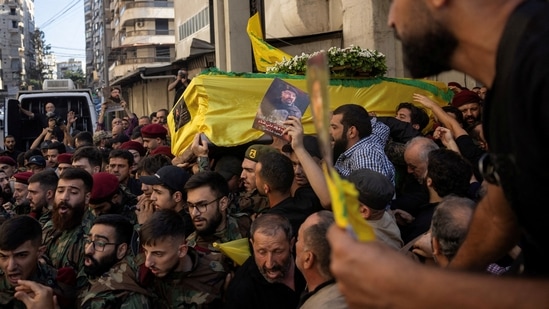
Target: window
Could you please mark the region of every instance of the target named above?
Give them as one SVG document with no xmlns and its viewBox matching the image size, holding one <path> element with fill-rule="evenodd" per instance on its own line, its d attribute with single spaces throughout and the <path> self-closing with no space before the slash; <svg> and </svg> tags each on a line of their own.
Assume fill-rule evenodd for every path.
<svg viewBox="0 0 549 309">
<path fill-rule="evenodd" d="M 155 51 L 156 53 L 156 60 L 160 62 L 166 61 L 170 61 L 170 48 L 168 47 L 159 46 L 161 47 L 156 47 Z"/>
<path fill-rule="evenodd" d="M 155 22 L 155 27 L 156 31 L 155 34 L 158 35 L 169 35 L 169 24 L 168 19 L 156 19 Z"/>
</svg>

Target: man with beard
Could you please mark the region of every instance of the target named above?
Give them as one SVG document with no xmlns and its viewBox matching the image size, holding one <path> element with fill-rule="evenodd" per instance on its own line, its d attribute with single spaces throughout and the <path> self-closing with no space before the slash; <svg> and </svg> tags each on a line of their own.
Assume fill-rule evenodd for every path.
<svg viewBox="0 0 549 309">
<path fill-rule="evenodd" d="M 20 216 L 9 219 L 0 227 L 0 308 L 25 308 L 25 304 L 13 298 L 16 292 L 15 287 L 19 285 L 19 280 L 30 280 L 51 287 L 60 300 L 63 293 L 68 291 L 68 287 L 57 281 L 58 275 L 57 270 L 46 264 L 38 262 L 43 250 L 41 246 L 42 233 L 41 226 L 35 219 L 28 216 Z M 61 304 L 66 305 L 64 297 Z M 66 271 L 63 275 L 70 275 Z M 64 306 L 61 308 L 68 308 Z"/>
<path fill-rule="evenodd" d="M 219 173 L 211 171 L 205 171 L 192 175 L 184 186 L 187 193 L 187 202 L 186 209 L 190 214 L 195 230 L 187 239 L 187 245 L 204 254 L 212 254 L 211 259 L 216 258 L 223 266 L 223 271 L 227 273 L 231 269 L 225 261 L 225 257 L 217 249 L 213 247 L 213 242 L 223 243 L 246 237 L 248 237 L 248 232 L 251 222 L 247 214 L 237 215 L 232 216 L 227 214 L 228 207 L 230 202 L 228 197 L 229 191 L 227 181 Z"/>
<path fill-rule="evenodd" d="M 362 106 L 355 104 L 346 104 L 338 107 L 333 111 L 330 123 L 330 132 L 333 142 L 334 158 L 337 158 L 334 165 L 339 174 L 346 178 L 353 171 L 358 169 L 367 168 L 378 172 L 385 175 L 394 183 L 395 179 L 395 170 L 393 165 L 384 152 L 384 148 L 389 138 L 390 130 L 388 126 L 380 122 L 374 117 L 370 117 L 368 113 Z"/>
<path fill-rule="evenodd" d="M 276 148 L 267 145 L 255 144 L 248 147 L 245 153 L 245 156 L 242 162 L 242 172 L 240 176 L 241 181 L 245 190 L 237 199 L 237 207 L 238 211 L 242 211 L 253 215 L 262 212 L 269 208 L 268 200 L 265 196 L 261 196 L 257 190 L 255 168 L 258 161 L 259 157 L 266 153 L 273 152 L 277 152 Z"/>
<path fill-rule="evenodd" d="M 10 179 L 3 170 L 0 170 L 0 185 L 1 193 L 2 205 L 5 203 L 10 201 L 13 196 L 13 194 L 10 183 Z"/>
<path fill-rule="evenodd" d="M 123 216 L 132 223 L 136 223 L 135 212 L 130 209 L 130 205 L 125 203 L 124 194 L 119 185 L 118 178 L 113 174 L 106 172 L 100 172 L 92 175 L 94 184 L 92 189 L 88 208 L 85 215 L 85 222 L 90 224 L 100 216 L 106 214 L 119 214 Z"/>
<path fill-rule="evenodd" d="M 17 171 L 17 164 L 16 160 L 7 155 L 1 155 L 0 158 L 0 170 L 4 171 L 9 178 Z"/>
<path fill-rule="evenodd" d="M 52 219 L 45 224 L 43 230 L 43 244 L 45 247 L 45 254 L 51 265 L 58 269 L 62 267 L 72 267 L 78 274 L 82 268 L 84 260 L 84 236 L 86 233 L 83 218 L 85 212 L 88 205 L 93 185 L 93 178 L 87 171 L 77 168 L 69 168 L 60 175 L 55 195 L 55 199 L 52 216 Z M 85 275 L 79 274 L 77 286 L 81 287 L 85 284 L 86 280 Z"/>
<path fill-rule="evenodd" d="M 31 210 L 30 204 L 27 198 L 28 192 L 28 179 L 34 174 L 30 172 L 21 172 L 13 175 L 14 181 L 13 186 L 14 188 L 12 201 L 6 204 L 4 204 L 4 208 L 10 208 L 13 213 L 17 215 L 29 214 Z"/>
<path fill-rule="evenodd" d="M 152 308 L 149 299 L 149 293 L 143 288 L 138 285 L 133 267 L 133 257 L 130 252 L 130 243 L 133 231 L 133 226 L 125 217 L 115 214 L 106 214 L 97 218 L 84 240 L 85 246 L 84 271 L 88 277 L 88 285 L 80 293 L 78 301 L 81 309 L 118 308 Z"/>
<path fill-rule="evenodd" d="M 15 149 L 15 143 L 16 145 L 15 137 L 12 135 L 8 135 L 4 137 L 4 149 L 5 147 L 3 154 L 4 155 L 11 157 L 14 161 L 17 161 L 17 158 L 20 153 L 23 153 L 20 151 Z"/>
<path fill-rule="evenodd" d="M 144 224 L 151 215 L 153 210 L 166 209 L 170 209 L 176 211 L 184 219 L 185 223 L 186 235 L 189 236 L 194 230 L 190 215 L 185 211 L 186 195 L 184 188 L 186 182 L 190 176 L 184 169 L 171 165 L 160 168 L 154 175 L 139 177 L 142 183 L 153 186 L 153 191 L 150 197 L 151 202 L 153 207 L 148 207 L 148 209 L 139 210 L 137 215 L 139 224 Z"/>
<path fill-rule="evenodd" d="M 199 255 L 196 250 L 187 246 L 185 238 L 185 222 L 175 211 L 168 209 L 162 209 L 155 212 L 149 220 L 141 226 L 140 237 L 145 261 L 139 270 L 139 278 L 142 278 L 141 285 L 150 287 L 153 293 L 158 296 L 158 302 L 155 302 L 155 308 L 220 308 L 222 287 L 225 280 L 225 275 L 217 269 L 218 265 L 209 259 L 210 255 Z"/>
<path fill-rule="evenodd" d="M 549 303 L 548 257 L 547 208 L 539 206 L 539 201 L 544 201 L 549 180 L 547 176 L 548 165 L 542 146 L 547 137 L 546 122 L 549 81 L 547 70 L 549 66 L 549 19 L 549 4 L 545 1 L 513 0 L 453 1 L 393 0 L 391 4 L 388 21 L 401 39 L 405 56 L 405 63 L 414 78 L 435 75 L 445 70 L 456 69 L 469 75 L 490 89 L 483 104 L 483 118 L 491 152 L 482 161 L 486 193 L 476 207 L 466 238 L 448 267 L 455 269 L 482 271 L 518 243 L 522 250 L 522 263 L 515 268 L 522 271 L 519 278 L 512 276 L 497 277 L 456 271 L 447 271 L 418 265 L 377 242 L 359 243 L 342 229 L 334 227 L 329 230 L 328 237 L 333 252 L 331 267 L 340 288 L 349 303 L 358 308 L 405 307 L 426 308 L 465 308 L 542 307 Z M 410 286 L 410 280 L 422 283 Z"/>
<path fill-rule="evenodd" d="M 481 122 L 481 98 L 475 93 L 468 90 L 464 90 L 454 96 L 452 100 L 451 105 L 456 107 L 462 112 L 464 121 L 464 129 L 468 130 L 476 123 Z"/>
<path fill-rule="evenodd" d="M 27 197 L 30 203 L 31 213 L 30 211 L 30 216 L 38 220 L 43 227 L 52 217 L 52 210 L 54 202 L 56 187 L 57 189 L 58 178 L 57 174 L 51 170 L 47 170 L 31 175 L 28 181 L 28 193 Z"/>
<path fill-rule="evenodd" d="M 240 267 L 231 281 L 226 293 L 225 309 L 236 308 L 263 308 L 268 309 L 273 308 L 296 308 L 299 302 L 300 293 L 305 289 L 305 280 L 295 265 L 292 253 L 294 242 L 292 227 L 287 219 L 277 214 L 262 214 L 253 221 L 250 232 L 251 236 L 250 242 L 253 249 L 253 255 Z"/>
</svg>

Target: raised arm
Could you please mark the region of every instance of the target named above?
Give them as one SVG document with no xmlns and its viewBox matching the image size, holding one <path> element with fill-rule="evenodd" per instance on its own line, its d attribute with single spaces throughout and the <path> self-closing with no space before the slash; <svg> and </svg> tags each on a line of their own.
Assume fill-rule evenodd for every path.
<svg viewBox="0 0 549 309">
<path fill-rule="evenodd" d="M 327 209 L 330 209 L 331 205 L 331 201 L 327 183 L 326 182 L 323 172 L 321 168 L 306 150 L 303 144 L 303 128 L 299 118 L 291 116 L 283 123 L 287 126 L 283 134 L 288 134 L 291 138 L 291 145 L 293 150 L 302 166 L 302 167 L 313 190 L 319 199 L 322 206 Z"/>
<path fill-rule="evenodd" d="M 445 112 L 438 104 L 427 97 L 423 95 L 415 93 L 413 96 L 414 101 L 420 103 L 427 108 L 431 110 L 444 127 L 451 129 L 454 140 L 463 135 L 467 135 L 466 130 L 452 117 Z"/>
</svg>

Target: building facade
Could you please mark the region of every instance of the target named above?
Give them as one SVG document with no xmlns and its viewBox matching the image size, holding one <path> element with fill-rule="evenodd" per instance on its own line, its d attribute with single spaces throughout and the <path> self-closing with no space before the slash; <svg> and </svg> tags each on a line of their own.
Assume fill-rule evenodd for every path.
<svg viewBox="0 0 549 309">
<path fill-rule="evenodd" d="M 0 48 L 1 70 L 2 89 L 7 93 L 7 96 L 15 96 L 18 90 L 23 86 L 30 67 L 36 64 L 33 40 L 33 34 L 35 29 L 34 18 L 34 2 L 31 0 L 4 0 L 0 2 L 0 14 L 2 21 L 0 24 Z"/>
</svg>

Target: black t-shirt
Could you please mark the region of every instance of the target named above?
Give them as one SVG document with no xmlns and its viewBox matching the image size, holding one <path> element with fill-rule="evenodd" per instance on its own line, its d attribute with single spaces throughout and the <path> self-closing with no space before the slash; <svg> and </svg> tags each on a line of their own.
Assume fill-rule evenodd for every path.
<svg viewBox="0 0 549 309">
<path fill-rule="evenodd" d="M 259 271 L 259 270 L 252 255 L 246 261 L 237 271 L 230 283 L 226 293 L 226 300 L 224 309 L 238 308 L 243 309 L 249 308 L 250 309 L 263 308 L 261 309 L 297 308 L 302 291 L 305 289 L 305 280 L 299 270 L 295 266 L 294 276 L 295 290 L 291 289 L 283 283 L 268 283 Z"/>
<path fill-rule="evenodd" d="M 511 201 L 524 235 L 521 245 L 524 259 L 525 273 L 549 276 L 549 243 L 547 221 L 549 209 L 543 202 L 547 197 L 546 191 L 549 186 L 549 160 L 542 148 L 549 138 L 549 64 L 549 3 L 541 1 L 525 1 L 511 16 L 501 39 L 497 57 L 497 70 L 494 85 L 488 93 L 484 106 L 485 128 L 490 152 L 497 155 L 504 167 L 499 170 L 503 188 Z M 516 46 L 509 46 L 510 38 L 517 28 L 516 24 L 517 12 L 531 5 L 538 5 L 533 11 L 533 16 Z M 511 62 L 510 70 L 506 72 L 502 67 Z"/>
</svg>

